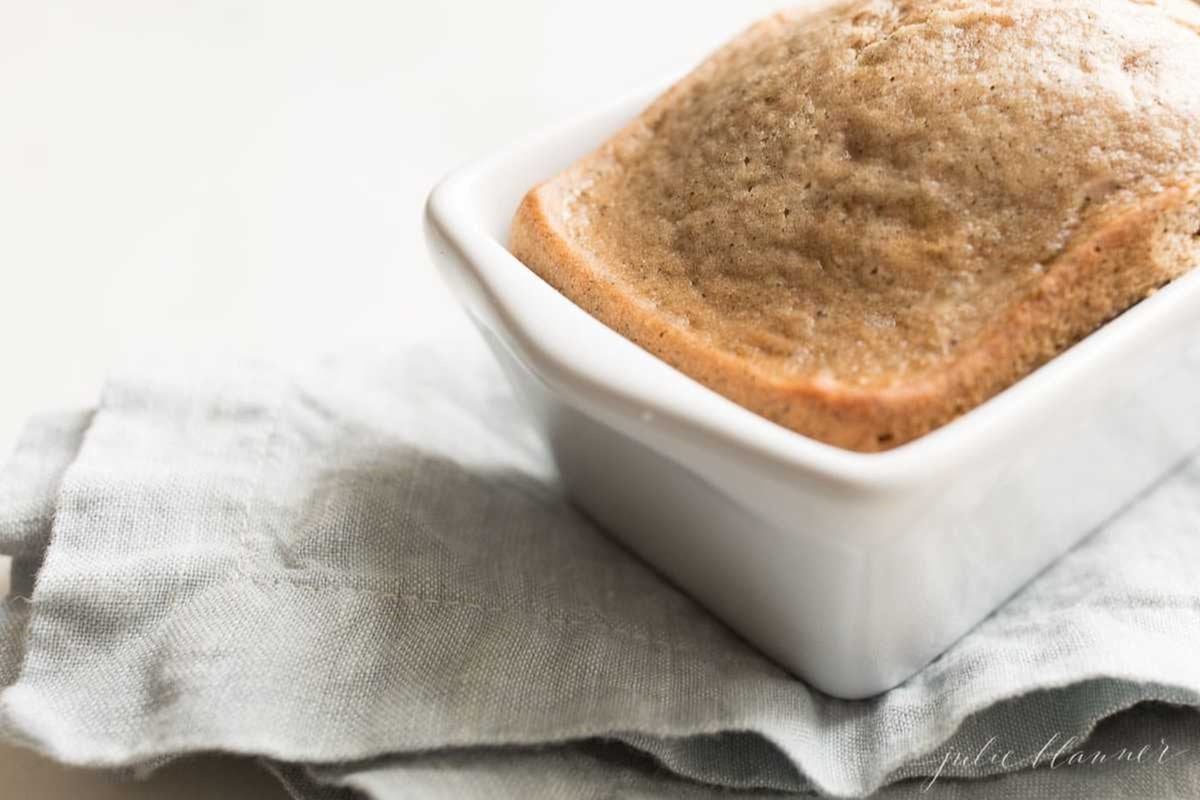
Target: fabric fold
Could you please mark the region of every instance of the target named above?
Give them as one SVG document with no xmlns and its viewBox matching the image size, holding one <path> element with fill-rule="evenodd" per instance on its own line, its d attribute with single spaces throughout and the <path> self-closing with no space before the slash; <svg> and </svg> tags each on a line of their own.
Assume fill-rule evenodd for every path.
<svg viewBox="0 0 1200 800">
<path fill-rule="evenodd" d="M 545 798 L 641 798 L 661 800 L 780 800 L 798 795 L 786 792 L 722 789 L 677 779 L 672 773 L 651 769 L 617 748 L 601 743 L 579 743 L 555 748 L 454 751 L 388 759 L 341 767 L 275 768 L 297 800 L 349 800 L 355 790 L 373 798 L 417 796 L 431 800 L 485 800 L 496 797 Z M 1070 762 L 1051 748 L 1036 767 L 997 778 L 967 780 L 939 774 L 893 783 L 871 796 L 877 800 L 914 800 L 931 797 L 958 800 L 1124 800 L 1128 798 L 1191 798 L 1200 782 L 1200 761 L 1193 751 L 1164 752 L 1162 741 L 1188 742 L 1195 736 L 1194 710 L 1146 703 L 1102 723 L 1081 751 L 1086 758 Z M 972 760 L 981 754 L 972 752 L 959 755 Z"/>
<path fill-rule="evenodd" d="M 555 482 L 553 464 L 487 355 L 470 345 L 450 343 L 395 353 L 357 353 L 291 369 L 251 362 L 140 364 L 113 377 L 91 422 L 56 494 L 31 490 L 5 492 L 0 520 L 50 506 L 55 532 L 38 576 L 20 672 L 0 696 L 0 728 L 66 763 L 117 768 L 213 749 L 262 756 L 275 763 L 289 785 L 332 783 L 385 798 L 397 780 L 430 787 L 451 771 L 502 787 L 520 770 L 497 752 L 543 770 L 610 770 L 679 783 L 683 792 L 728 789 L 863 796 L 888 783 L 938 775 L 947 782 L 1038 770 L 1033 757 L 1052 734 L 1084 741 L 1101 720 L 1148 701 L 1200 707 L 1200 534 L 1200 461 L 1185 465 L 1113 523 L 1078 547 L 919 675 L 878 699 L 853 702 L 823 697 L 779 668 L 577 513 Z M 975 752 L 993 736 L 1016 755 L 1004 762 L 944 758 L 947 752 Z M 584 796 L 595 790 L 570 777 L 561 785 Z M 1165 737 L 1189 730 L 1173 721 Z"/>
<path fill-rule="evenodd" d="M 24 655 L 24 639 L 30 613 L 29 601 L 37 573 L 50 540 L 58 494 L 63 476 L 76 456 L 92 417 L 90 409 L 42 414 L 30 420 L 21 433 L 11 456 L 0 468 L 0 555 L 9 558 L 9 564 L 0 564 L 0 569 L 8 568 L 8 584 L 0 589 L 3 599 L 0 603 L 0 687 L 7 686 L 15 680 Z"/>
<path fill-rule="evenodd" d="M 93 415 L 89 409 L 42 414 L 31 419 L 22 431 L 12 454 L 0 469 L 0 554 L 19 559 L 40 559 L 48 543 L 61 482 L 66 470 L 76 457 Z"/>
</svg>

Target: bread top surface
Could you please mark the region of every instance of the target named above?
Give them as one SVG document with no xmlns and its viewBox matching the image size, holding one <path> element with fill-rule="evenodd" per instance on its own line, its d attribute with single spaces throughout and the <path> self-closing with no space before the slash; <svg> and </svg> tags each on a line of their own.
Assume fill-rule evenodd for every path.
<svg viewBox="0 0 1200 800">
<path fill-rule="evenodd" d="M 1070 247 L 1169 187 L 1196 186 L 1200 169 L 1200 36 L 1151 5 L 1128 0 L 859 0 L 781 13 L 756 25 L 720 50 L 600 150 L 539 190 L 541 206 L 562 239 L 585 253 L 595 278 L 619 287 L 632 305 L 717 352 L 742 360 L 772 380 L 869 392 L 888 386 L 899 391 L 971 357 L 1013 317 L 1004 313 L 1040 288 Z"/>
</svg>

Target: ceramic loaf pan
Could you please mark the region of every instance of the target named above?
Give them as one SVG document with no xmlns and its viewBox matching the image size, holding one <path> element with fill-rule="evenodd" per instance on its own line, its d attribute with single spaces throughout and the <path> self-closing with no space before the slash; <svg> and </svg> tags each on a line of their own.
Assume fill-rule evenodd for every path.
<svg viewBox="0 0 1200 800">
<path fill-rule="evenodd" d="M 573 497 L 594 519 L 769 655 L 817 688 L 835 696 L 858 699 L 889 689 L 918 671 L 1074 544 L 1116 514 L 1200 444 L 1200 269 L 1187 274 L 988 402 L 927 436 L 885 453 L 859 454 L 804 438 L 737 406 L 663 363 L 580 310 L 513 257 L 504 247 L 514 210 L 529 187 L 554 175 L 589 152 L 636 115 L 665 88 L 662 83 L 456 171 L 434 190 L 427 205 L 427 232 L 432 253 L 541 428 Z"/>
</svg>

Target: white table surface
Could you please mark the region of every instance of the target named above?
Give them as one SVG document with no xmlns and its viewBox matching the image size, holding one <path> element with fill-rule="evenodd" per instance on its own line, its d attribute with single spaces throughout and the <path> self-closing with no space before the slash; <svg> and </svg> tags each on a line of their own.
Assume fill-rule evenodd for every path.
<svg viewBox="0 0 1200 800">
<path fill-rule="evenodd" d="M 40 410 L 92 404 L 109 366 L 142 348 L 236 347 L 289 354 L 325 349 L 361 335 L 401 337 L 414 327 L 462 323 L 425 257 L 419 221 L 424 194 L 442 173 L 515 137 L 696 60 L 744 24 L 783 4 L 777 0 L 705 3 L 683 0 L 579 0 L 312 2 L 292 0 L 207 0 L 201 4 L 153 0 L 0 2 L 0 431 L 0 455 L 8 452 L 27 416 Z M 96 773 L 60 767 L 31 754 L 0 746 L 0 796 L 29 798 L 284 797 L 254 765 L 216 756 L 172 766 L 145 784 L 130 784 Z"/>
</svg>

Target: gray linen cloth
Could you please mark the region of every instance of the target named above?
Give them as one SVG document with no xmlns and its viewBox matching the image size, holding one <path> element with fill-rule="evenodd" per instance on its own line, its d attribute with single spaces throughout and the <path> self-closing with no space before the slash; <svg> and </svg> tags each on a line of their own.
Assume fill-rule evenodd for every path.
<svg viewBox="0 0 1200 800">
<path fill-rule="evenodd" d="M 141 363 L 111 377 L 94 412 L 48 415 L 33 420 L 0 477 L 0 551 L 13 554 L 13 593 L 0 616 L 0 733 L 72 765 L 146 769 L 186 753 L 222 751 L 260 756 L 296 797 L 770 797 L 792 793 L 900 797 L 1197 797 L 1200 790 L 1200 462 L 1187 463 L 1051 568 L 920 674 L 879 698 L 851 703 L 822 696 L 780 669 L 601 532 L 569 504 L 522 410 L 480 345 L 453 339 L 391 353 L 360 352 L 290 368 L 249 361 Z"/>
</svg>

